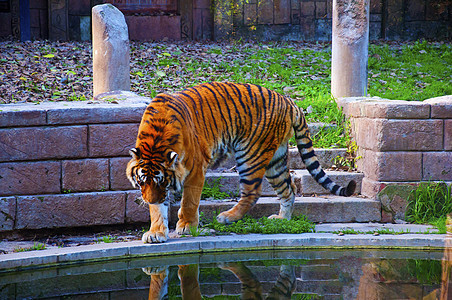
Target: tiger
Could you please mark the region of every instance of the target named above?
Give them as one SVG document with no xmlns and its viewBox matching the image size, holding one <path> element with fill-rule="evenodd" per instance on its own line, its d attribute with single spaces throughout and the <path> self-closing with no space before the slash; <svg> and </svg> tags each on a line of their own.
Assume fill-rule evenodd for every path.
<svg viewBox="0 0 452 300">
<path fill-rule="evenodd" d="M 188 234 L 191 228 L 197 228 L 199 221 L 199 206 L 206 170 L 212 166 L 217 165 L 233 155 L 236 161 L 236 166 L 240 179 L 240 199 L 232 208 L 217 215 L 218 222 L 225 224 L 237 221 L 243 217 L 257 201 L 261 194 L 264 174 L 280 200 L 280 211 L 268 218 L 290 219 L 293 211 L 296 189 L 289 172 L 287 161 L 288 155 L 288 141 L 294 134 L 299 152 L 308 171 L 318 183 L 335 195 L 350 196 L 355 192 L 356 181 L 350 181 L 346 187 L 341 187 L 329 178 L 322 168 L 315 154 L 307 123 L 302 108 L 298 107 L 293 100 L 267 88 L 254 84 L 223 82 L 212 82 L 200 84 L 172 94 L 160 93 L 151 101 L 144 111 L 138 131 L 135 148 L 130 149 L 131 160 L 127 163 L 126 172 L 127 177 L 134 187 L 140 188 L 143 201 L 149 204 L 151 225 L 149 230 L 142 235 L 143 243 L 160 243 L 168 240 L 168 195 L 170 191 L 183 192 L 175 232 L 180 235 Z"/>
</svg>

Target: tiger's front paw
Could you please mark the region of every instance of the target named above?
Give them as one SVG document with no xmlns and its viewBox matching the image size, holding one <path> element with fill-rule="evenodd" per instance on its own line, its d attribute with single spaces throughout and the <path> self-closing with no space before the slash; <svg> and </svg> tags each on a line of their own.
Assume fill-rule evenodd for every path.
<svg viewBox="0 0 452 300">
<path fill-rule="evenodd" d="M 179 220 L 176 225 L 176 233 L 180 235 L 186 235 L 190 234 L 190 227 L 195 228 L 197 228 L 198 225 L 197 222 L 191 222 L 187 221 Z"/>
<path fill-rule="evenodd" d="M 162 243 L 168 240 L 168 231 L 161 231 L 150 229 L 150 230 L 144 233 L 142 237 L 142 241 L 145 243 Z"/>
<path fill-rule="evenodd" d="M 274 214 L 270 216 L 269 215 L 268 219 L 284 219 L 284 217 L 278 214 Z"/>
</svg>

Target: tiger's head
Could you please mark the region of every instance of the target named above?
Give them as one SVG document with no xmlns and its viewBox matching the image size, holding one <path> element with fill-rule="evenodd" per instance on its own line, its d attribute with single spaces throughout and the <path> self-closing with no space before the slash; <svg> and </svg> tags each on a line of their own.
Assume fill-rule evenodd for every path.
<svg viewBox="0 0 452 300">
<path fill-rule="evenodd" d="M 179 155 L 170 149 L 163 153 L 150 155 L 137 148 L 132 148 L 129 152 L 132 157 L 127 166 L 126 173 L 129 180 L 134 187 L 139 187 L 141 190 L 143 200 L 150 204 L 156 204 L 163 203 L 167 197 L 168 191 L 181 191 L 181 185 L 180 180 L 178 177 L 180 165 L 179 160 Z"/>
</svg>

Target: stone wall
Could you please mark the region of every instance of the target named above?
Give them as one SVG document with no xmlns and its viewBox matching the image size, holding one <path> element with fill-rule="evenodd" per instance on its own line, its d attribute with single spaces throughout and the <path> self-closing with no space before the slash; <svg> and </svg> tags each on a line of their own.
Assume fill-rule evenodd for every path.
<svg viewBox="0 0 452 300">
<path fill-rule="evenodd" d="M 352 134 L 359 148 L 359 155 L 363 157 L 358 161 L 358 170 L 364 173 L 364 177 L 362 185 L 362 194 L 369 197 L 376 197 L 382 201 L 383 213 L 383 221 L 389 221 L 404 217 L 407 197 L 413 188 L 421 181 L 442 181 L 452 184 L 452 96 L 445 96 L 420 102 L 414 101 L 399 101 L 374 98 L 343 98 L 338 101 L 351 121 Z"/>
<path fill-rule="evenodd" d="M 66 227 L 111 224 L 120 224 L 149 221 L 148 210 L 134 202 L 139 195 L 139 190 L 133 190 L 125 175 L 125 168 L 129 158 L 128 150 L 134 146 L 139 123 L 148 98 L 130 97 L 116 104 L 108 102 L 100 103 L 81 102 L 65 103 L 45 103 L 38 105 L 22 104 L 0 105 L 0 231 L 28 229 Z"/>
<path fill-rule="evenodd" d="M 131 11 L 124 10 L 129 28 L 129 36 L 134 40 L 184 39 L 193 40 L 219 40 L 231 37 L 246 39 L 266 40 L 331 41 L 332 21 L 332 0 L 201 0 L 179 1 L 165 1 L 171 4 L 171 10 L 151 13 L 145 10 Z M 440 40 L 452 38 L 452 3 L 448 0 L 370 0 L 370 39 L 405 40 L 414 40 L 423 38 Z M 29 6 L 31 39 L 76 40 L 90 40 L 90 33 L 91 6 L 106 2 L 117 3 L 122 1 L 110 0 L 33 0 Z M 21 39 L 19 0 L 11 0 L 11 5 L 0 12 L 0 37 L 11 36 Z"/>
</svg>

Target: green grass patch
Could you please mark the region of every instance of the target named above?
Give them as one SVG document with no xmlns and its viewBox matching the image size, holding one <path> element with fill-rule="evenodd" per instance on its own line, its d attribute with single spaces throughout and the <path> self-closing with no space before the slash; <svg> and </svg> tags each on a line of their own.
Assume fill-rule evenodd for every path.
<svg viewBox="0 0 452 300">
<path fill-rule="evenodd" d="M 240 220 L 228 225 L 220 224 L 214 217 L 211 223 L 207 224 L 203 227 L 213 229 L 217 232 L 222 233 L 236 233 L 240 234 L 255 233 L 267 234 L 286 233 L 299 233 L 314 232 L 315 225 L 307 219 L 303 214 L 299 216 L 294 216 L 291 220 L 283 219 L 270 219 L 266 217 L 263 217 L 259 219 L 254 219 L 248 216 L 246 216 Z"/>
<path fill-rule="evenodd" d="M 431 182 L 421 182 L 417 188 L 411 193 L 408 202 L 406 213 L 406 220 L 412 223 L 425 224 L 430 223 L 436 225 L 443 223 L 439 220 L 444 220 L 444 223 L 447 215 L 452 212 L 452 204 L 451 187 L 447 185 L 443 182 L 439 183 Z"/>
<path fill-rule="evenodd" d="M 201 195 L 201 199 L 214 199 L 218 200 L 223 199 L 227 199 L 236 198 L 238 193 L 230 193 L 221 191 L 222 185 L 220 182 L 221 178 L 216 178 L 218 179 L 210 179 L 205 181 Z"/>
<path fill-rule="evenodd" d="M 46 245 L 41 243 L 34 243 L 34 245 L 30 247 L 20 247 L 13 250 L 13 252 L 23 252 L 39 250 L 44 250 L 46 249 Z"/>
</svg>

